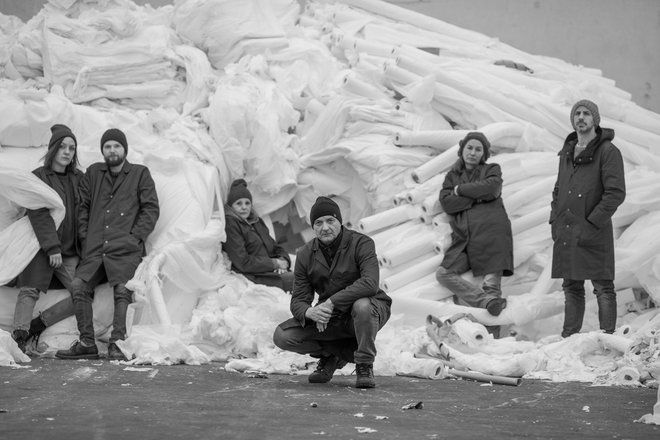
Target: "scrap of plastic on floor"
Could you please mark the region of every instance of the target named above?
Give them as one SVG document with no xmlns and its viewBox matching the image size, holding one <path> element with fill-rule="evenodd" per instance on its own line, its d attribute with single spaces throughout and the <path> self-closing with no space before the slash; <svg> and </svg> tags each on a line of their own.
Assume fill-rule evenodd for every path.
<svg viewBox="0 0 660 440">
<path fill-rule="evenodd" d="M 130 337 L 120 345 L 136 364 L 204 363 L 224 359 L 229 370 L 292 373 L 308 371 L 313 359 L 276 350 L 271 339 L 275 325 L 289 316 L 287 295 L 279 289 L 255 285 L 231 271 L 220 247 L 224 237 L 223 198 L 232 179 L 245 176 L 260 214 L 310 238 L 307 214 L 317 194 L 332 194 L 341 206 L 346 226 L 370 235 L 375 241 L 381 267 L 381 285 L 394 299 L 392 319 L 379 334 L 376 374 L 440 378 L 452 367 L 486 374 L 629 385 L 658 385 L 652 368 L 660 353 L 660 242 L 660 116 L 637 105 L 598 70 L 522 52 L 492 38 L 376 0 L 311 1 L 303 8 L 294 0 L 184 0 L 156 9 L 126 0 L 83 1 L 52 0 L 27 23 L 0 14 L 0 232 L 0 285 L 11 281 L 29 261 L 37 242 L 21 211 L 37 202 L 50 209 L 55 220 L 62 217 L 62 205 L 46 187 L 28 175 L 44 154 L 52 123 L 67 123 L 76 135 L 81 168 L 101 160 L 99 136 L 107 127 L 120 127 L 129 137 L 128 160 L 149 166 L 161 201 L 161 216 L 147 243 L 148 254 L 129 284 L 136 294 L 129 316 Z M 589 292 L 583 333 L 564 340 L 558 337 L 563 316 L 563 298 L 558 281 L 550 278 L 551 240 L 547 221 L 558 152 L 570 127 L 569 110 L 582 97 L 598 102 L 604 127 L 613 128 L 626 165 L 627 198 L 614 217 L 619 315 L 616 335 L 599 333 L 595 300 Z M 483 130 L 494 145 L 491 161 L 502 165 L 504 203 L 511 218 L 514 235 L 515 275 L 502 283 L 508 306 L 498 318 L 482 310 L 453 305 L 451 294 L 439 286 L 433 274 L 450 239 L 448 221 L 436 198 L 445 172 L 456 159 L 457 143 L 470 130 Z M 47 329 L 34 349 L 46 357 L 77 339 L 73 316 Z M 111 319 L 110 288 L 101 285 L 94 304 L 97 337 L 107 340 Z M 0 286 L 0 327 L 10 331 L 17 290 Z M 27 361 L 1 333 L 0 365 Z M 68 293 L 53 290 L 39 300 L 35 314 Z M 501 325 L 501 339 L 493 339 L 484 326 Z M 457 313 L 467 317 L 448 322 Z"/>
</svg>

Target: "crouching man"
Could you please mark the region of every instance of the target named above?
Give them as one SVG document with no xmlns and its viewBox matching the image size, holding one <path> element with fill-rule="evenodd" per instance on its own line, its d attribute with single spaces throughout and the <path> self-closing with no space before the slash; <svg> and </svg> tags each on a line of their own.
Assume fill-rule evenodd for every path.
<svg viewBox="0 0 660 440">
<path fill-rule="evenodd" d="M 310 220 L 316 237 L 298 251 L 294 271 L 294 284 L 290 307 L 293 317 L 277 326 L 274 335 L 274 343 L 281 349 L 311 356 L 319 359 L 317 368 L 309 377 L 310 383 L 326 383 L 331 380 L 335 371 L 350 362 L 356 364 L 356 388 L 374 388 L 373 364 L 376 354 L 375 340 L 377 333 L 389 319 L 392 299 L 379 288 L 379 268 L 373 240 L 367 236 L 344 228 L 339 206 L 328 197 L 318 197 L 310 212 Z M 319 297 L 318 302 L 313 305 L 315 291 Z"/>
</svg>

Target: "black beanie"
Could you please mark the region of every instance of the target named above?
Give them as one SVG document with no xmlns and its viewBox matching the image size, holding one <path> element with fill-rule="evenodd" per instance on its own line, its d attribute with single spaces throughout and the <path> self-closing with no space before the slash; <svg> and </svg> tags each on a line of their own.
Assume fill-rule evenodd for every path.
<svg viewBox="0 0 660 440">
<path fill-rule="evenodd" d="M 230 207 L 233 203 L 242 198 L 248 198 L 252 203 L 252 196 L 250 192 L 247 187 L 247 182 L 243 179 L 238 179 L 233 181 L 230 187 L 227 199 L 227 203 Z"/>
<path fill-rule="evenodd" d="M 583 99 L 574 104 L 571 110 L 570 117 L 572 128 L 576 129 L 574 118 L 575 113 L 578 107 L 583 106 L 587 108 L 590 112 L 593 118 L 594 126 L 597 127 L 600 125 L 600 116 L 598 106 L 593 102 L 587 99 Z"/>
<path fill-rule="evenodd" d="M 319 196 L 316 200 L 310 211 L 310 221 L 312 226 L 317 218 L 329 215 L 335 217 L 341 224 L 342 220 L 340 209 L 336 202 L 329 198 L 323 196 Z"/>
<path fill-rule="evenodd" d="M 489 159 L 490 155 L 491 145 L 485 135 L 481 132 L 469 132 L 459 143 L 459 149 L 458 154 L 459 158 L 463 159 L 463 152 L 464 148 L 468 141 L 473 139 L 478 140 L 482 144 L 484 151 L 481 161 L 482 164 Z"/>
<path fill-rule="evenodd" d="M 112 140 L 119 142 L 124 148 L 126 155 L 128 152 L 128 146 L 126 137 L 124 133 L 120 130 L 116 128 L 112 128 L 105 131 L 102 136 L 100 141 L 101 151 L 103 148 L 103 146 L 107 141 Z"/>
<path fill-rule="evenodd" d="M 67 137 L 72 137 L 77 148 L 77 140 L 75 136 L 70 129 L 70 128 L 65 125 L 61 124 L 54 124 L 50 129 L 52 134 L 48 146 L 49 150 L 55 147 L 59 147 L 61 140 Z"/>
</svg>

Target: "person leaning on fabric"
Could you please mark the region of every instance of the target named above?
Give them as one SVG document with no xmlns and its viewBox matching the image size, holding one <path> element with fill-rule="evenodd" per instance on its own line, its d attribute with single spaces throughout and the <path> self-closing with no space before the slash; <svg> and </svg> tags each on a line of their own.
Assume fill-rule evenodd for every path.
<svg viewBox="0 0 660 440">
<path fill-rule="evenodd" d="M 293 283 L 293 274 L 289 271 L 290 265 L 290 258 L 286 251 L 272 239 L 265 223 L 256 213 L 252 204 L 252 196 L 244 179 L 237 179 L 232 183 L 229 191 L 225 208 L 225 220 L 226 240 L 222 247 L 232 262 L 232 270 L 242 274 L 255 283 L 278 287 L 288 292 L 292 291 Z"/>
<path fill-rule="evenodd" d="M 625 181 L 623 160 L 620 152 L 613 142 L 614 130 L 600 127 L 600 114 L 596 104 L 588 100 L 580 100 L 572 107 L 570 115 L 571 123 L 575 131 L 568 135 L 559 154 L 558 176 L 552 193 L 550 220 L 553 245 L 552 278 L 563 278 L 563 289 L 565 297 L 565 312 L 562 336 L 567 337 L 581 330 L 585 307 L 585 297 L 584 280 L 591 280 L 598 304 L 600 329 L 611 334 L 616 329 L 617 308 L 614 281 L 615 268 L 613 226 L 611 218 L 625 198 Z"/>
<path fill-rule="evenodd" d="M 116 344 L 116 340 L 124 340 L 126 336 L 126 314 L 128 306 L 132 301 L 133 292 L 126 288 L 126 284 L 133 276 L 145 253 L 145 241 L 154 228 L 159 215 L 159 204 L 154 182 L 147 167 L 129 163 L 126 159 L 128 145 L 125 134 L 119 129 L 111 128 L 102 135 L 100 145 L 105 162 L 92 164 L 87 170 L 80 184 L 81 201 L 79 215 L 79 234 L 82 244 L 82 257 L 73 282 L 73 301 L 80 338 L 70 349 L 57 351 L 56 356 L 61 359 L 98 359 L 98 349 L 95 342 L 92 305 L 95 287 L 107 280 L 114 292 L 114 308 L 113 325 L 108 348 L 108 359 L 125 360 L 124 355 Z"/>
<path fill-rule="evenodd" d="M 486 308 L 491 315 L 498 316 L 506 306 L 506 300 L 502 298 L 501 277 L 513 275 L 513 245 L 511 225 L 501 197 L 502 175 L 500 165 L 493 163 L 486 163 L 490 155 L 491 144 L 482 132 L 470 132 L 459 143 L 458 160 L 446 174 L 439 197 L 442 208 L 450 217 L 450 224 L 452 231 L 452 241 L 445 253 L 440 267 L 436 273 L 437 281 L 455 294 L 455 303 L 480 308 Z M 459 276 L 471 269 L 475 277 L 483 277 L 482 287 L 475 285 Z M 492 331 L 497 338 L 498 329 L 493 327 Z"/>
<path fill-rule="evenodd" d="M 57 229 L 48 209 L 27 210 L 27 214 L 41 248 L 28 265 L 17 278 L 18 295 L 14 315 L 14 329 L 12 335 L 20 349 L 25 353 L 29 339 L 37 340 L 45 328 L 74 314 L 73 304 L 70 295 L 42 312 L 37 317 L 32 318 L 35 306 L 41 292 L 46 293 L 54 278 L 58 279 L 63 287 L 71 291 L 75 270 L 79 260 L 80 248 L 77 236 L 77 210 L 80 198 L 78 188 L 83 173 L 77 169 L 77 141 L 75 136 L 66 125 L 56 124 L 51 127 L 51 136 L 43 166 L 33 170 L 34 174 L 56 191 L 62 200 L 65 208 L 65 217 Z"/>
<path fill-rule="evenodd" d="M 331 380 L 335 371 L 350 362 L 356 363 L 356 388 L 374 388 L 373 364 L 376 354 L 375 340 L 377 333 L 389 319 L 392 299 L 379 288 L 379 268 L 373 240 L 367 236 L 343 227 L 339 206 L 330 198 L 320 196 L 310 210 L 310 221 L 316 236 L 297 252 L 294 272 L 295 280 L 290 307 L 293 317 L 279 325 L 274 332 L 274 343 L 281 349 L 311 356 L 319 359 L 316 370 L 308 377 L 310 383 L 325 383 Z M 318 293 L 318 302 L 313 306 L 314 294 Z"/>
</svg>

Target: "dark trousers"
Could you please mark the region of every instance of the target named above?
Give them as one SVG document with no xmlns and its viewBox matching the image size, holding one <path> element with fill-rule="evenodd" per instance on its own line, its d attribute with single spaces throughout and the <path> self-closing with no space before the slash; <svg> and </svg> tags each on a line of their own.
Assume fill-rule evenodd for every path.
<svg viewBox="0 0 660 440">
<path fill-rule="evenodd" d="M 376 355 L 375 339 L 378 331 L 383 327 L 390 317 L 390 310 L 386 303 L 374 298 L 362 298 L 355 301 L 350 312 L 345 314 L 340 317 L 331 319 L 326 330 L 320 333 L 312 322 L 302 327 L 298 321 L 293 318 L 282 323 L 276 328 L 273 338 L 275 344 L 283 350 L 295 352 L 301 354 L 308 354 L 316 358 L 333 355 L 348 362 L 361 363 L 373 363 Z"/>
<path fill-rule="evenodd" d="M 578 280 L 564 279 L 562 286 L 565 294 L 565 310 L 564 323 L 562 331 L 562 337 L 567 337 L 580 331 L 583 323 L 583 319 L 585 308 L 585 297 L 584 280 Z M 608 333 L 613 333 L 616 327 L 617 310 L 616 293 L 614 289 L 614 284 L 612 280 L 591 280 L 597 300 L 600 329 Z"/>
<path fill-rule="evenodd" d="M 86 345 L 90 345 L 95 343 L 94 329 L 93 324 L 93 312 L 92 305 L 94 297 L 94 288 L 107 280 L 104 267 L 101 265 L 94 275 L 87 282 L 77 277 L 73 280 L 72 287 L 72 296 L 77 324 L 80 335 L 80 341 Z M 113 326 L 109 342 L 112 343 L 126 338 L 126 315 L 128 306 L 132 301 L 133 292 L 127 289 L 124 282 L 113 286 L 114 305 Z"/>
</svg>

